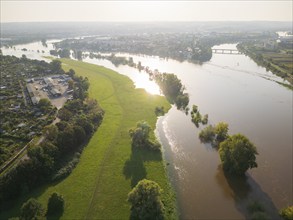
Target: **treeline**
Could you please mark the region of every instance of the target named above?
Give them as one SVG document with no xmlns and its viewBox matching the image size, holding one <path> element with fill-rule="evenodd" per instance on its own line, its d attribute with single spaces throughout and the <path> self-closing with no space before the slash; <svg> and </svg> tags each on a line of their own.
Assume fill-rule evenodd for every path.
<svg viewBox="0 0 293 220">
<path fill-rule="evenodd" d="M 154 75 L 153 76 L 153 77 L 156 82 L 159 86 L 162 92 L 166 97 L 170 103 L 174 103 L 177 107 L 179 109 L 183 109 L 183 110 L 188 106 L 189 100 L 189 95 L 186 93 L 184 93 L 185 88 L 182 84 L 180 78 L 179 80 L 175 74 L 165 73 L 158 73 Z"/>
<path fill-rule="evenodd" d="M 74 87 L 77 87 L 76 91 L 81 91 L 80 88 L 84 88 L 82 98 L 77 98 L 71 101 L 67 101 L 64 106 L 59 110 L 58 115 L 60 122 L 47 126 L 43 130 L 43 140 L 38 144 L 29 148 L 27 153 L 28 159 L 24 159 L 19 162 L 17 166 L 6 173 L 0 179 L 0 210 L 3 210 L 6 206 L 11 204 L 15 198 L 30 191 L 41 184 L 58 180 L 67 176 L 78 163 L 80 154 L 86 143 L 101 123 L 103 118 L 104 112 L 99 106 L 96 100 L 85 99 L 87 90 L 84 85 L 87 80 L 80 77 L 75 76 L 74 71 L 70 71 L 74 79 L 80 79 L 74 82 Z"/>
<path fill-rule="evenodd" d="M 70 58 L 71 54 L 71 51 L 68 49 L 56 49 L 54 50 L 50 50 L 50 54 L 57 57 L 64 58 Z M 82 60 L 82 51 L 80 51 L 74 50 L 72 55 L 73 55 L 74 58 L 78 60 Z"/>
<path fill-rule="evenodd" d="M 189 103 L 189 94 L 184 92 L 185 88 L 182 84 L 180 79 L 174 74 L 168 73 L 161 73 L 157 70 L 153 71 L 148 68 L 150 67 L 146 67 L 141 64 L 141 62 L 136 63 L 134 62 L 132 57 L 127 58 L 125 57 L 118 57 L 114 55 L 116 54 L 112 54 L 109 56 L 104 56 L 100 54 L 95 55 L 97 54 L 90 53 L 90 58 L 107 59 L 112 62 L 115 66 L 123 65 L 127 65 L 134 68 L 138 69 L 140 71 L 144 71 L 149 75 L 150 79 L 150 80 L 154 80 L 159 86 L 161 91 L 166 97 L 169 102 L 176 105 L 178 109 L 185 110 L 187 107 Z"/>
</svg>

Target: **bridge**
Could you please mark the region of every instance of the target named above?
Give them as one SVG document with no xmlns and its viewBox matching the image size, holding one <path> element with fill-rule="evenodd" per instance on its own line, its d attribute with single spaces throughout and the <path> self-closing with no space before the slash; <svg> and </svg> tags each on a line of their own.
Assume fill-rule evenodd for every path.
<svg viewBox="0 0 293 220">
<path fill-rule="evenodd" d="M 236 49 L 212 49 L 212 52 L 216 54 L 231 54 L 235 55 L 242 54 L 241 52 Z"/>
</svg>

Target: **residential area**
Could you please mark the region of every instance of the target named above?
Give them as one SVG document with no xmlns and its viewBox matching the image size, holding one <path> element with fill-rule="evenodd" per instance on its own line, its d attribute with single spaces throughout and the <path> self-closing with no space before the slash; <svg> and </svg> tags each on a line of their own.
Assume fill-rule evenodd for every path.
<svg viewBox="0 0 293 220">
<path fill-rule="evenodd" d="M 65 74 L 58 62 L 54 62 L 49 63 L 42 61 L 30 60 L 25 57 L 19 58 L 0 55 L 1 68 L 0 89 L 0 98 L 1 102 L 0 109 L 0 116 L 1 120 L 0 129 L 0 166 L 28 143 L 34 136 L 41 134 L 43 127 L 52 123 L 56 117 L 57 109 L 60 109 L 68 99 L 72 99 L 73 90 L 68 90 L 68 82 L 71 78 Z M 46 99 L 50 101 L 48 106 L 45 107 L 38 101 Z"/>
</svg>

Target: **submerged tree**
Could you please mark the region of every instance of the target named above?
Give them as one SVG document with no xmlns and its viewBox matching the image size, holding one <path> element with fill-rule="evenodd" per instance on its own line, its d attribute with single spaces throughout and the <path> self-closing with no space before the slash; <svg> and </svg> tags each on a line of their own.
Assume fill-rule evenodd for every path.
<svg viewBox="0 0 293 220">
<path fill-rule="evenodd" d="M 231 174 L 238 175 L 243 175 L 248 169 L 252 168 L 257 167 L 256 158 L 257 153 L 258 155 L 256 148 L 245 136 L 240 134 L 236 134 L 236 135 L 231 136 L 223 142 L 220 145 L 219 152 L 223 167 L 224 171 Z"/>
<path fill-rule="evenodd" d="M 223 122 L 220 122 L 215 126 L 216 140 L 218 144 L 220 143 L 228 138 L 228 133 L 229 127 L 228 129 L 228 124 Z"/>
<path fill-rule="evenodd" d="M 279 211 L 281 217 L 285 220 L 292 220 L 293 218 L 293 206 L 288 206 L 288 207 L 281 210 L 280 209 L 280 213 Z"/>
</svg>

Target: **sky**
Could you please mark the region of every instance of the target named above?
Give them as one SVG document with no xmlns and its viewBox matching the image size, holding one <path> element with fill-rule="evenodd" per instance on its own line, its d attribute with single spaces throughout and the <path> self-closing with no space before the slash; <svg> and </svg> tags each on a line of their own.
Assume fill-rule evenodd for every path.
<svg viewBox="0 0 293 220">
<path fill-rule="evenodd" d="M 234 1 L 230 0 L 226 1 L 195 1 L 126 1 L 101 1 L 97 0 L 87 1 L 69 1 L 71 0 L 61 1 L 54 0 L 48 1 L 43 0 L 39 1 L 35 0 L 31 1 L 19 0 L 0 0 L 1 4 L 1 22 L 32 22 L 55 21 L 77 21 L 130 22 L 153 21 L 260 21 L 293 21 L 292 15 L 293 5 L 292 0 L 278 1 L 269 0 L 269 1 L 262 0 L 258 1 L 249 0 L 241 1 Z"/>
</svg>

